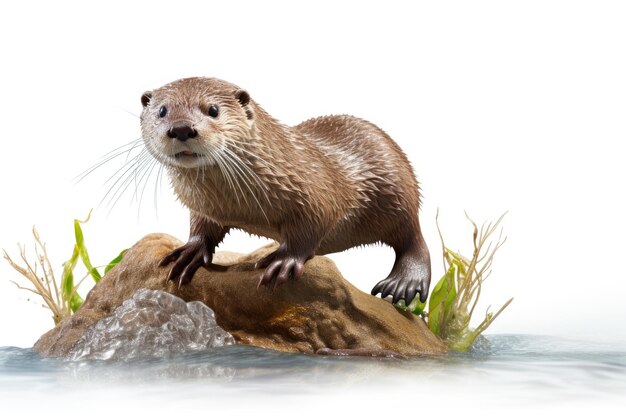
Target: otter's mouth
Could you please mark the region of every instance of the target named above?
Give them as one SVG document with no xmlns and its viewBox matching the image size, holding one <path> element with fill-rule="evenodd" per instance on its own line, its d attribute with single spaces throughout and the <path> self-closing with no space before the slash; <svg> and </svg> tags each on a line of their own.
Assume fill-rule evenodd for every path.
<svg viewBox="0 0 626 417">
<path fill-rule="evenodd" d="M 167 154 L 163 163 L 174 167 L 189 168 L 198 168 L 204 166 L 209 166 L 213 164 L 213 161 L 210 154 L 200 153 L 195 152 L 189 149 L 185 149 Z"/>
<path fill-rule="evenodd" d="M 197 158 L 201 156 L 201 155 L 196 153 L 189 150 L 185 150 L 174 154 L 174 158 L 177 159 L 186 159 Z"/>
</svg>

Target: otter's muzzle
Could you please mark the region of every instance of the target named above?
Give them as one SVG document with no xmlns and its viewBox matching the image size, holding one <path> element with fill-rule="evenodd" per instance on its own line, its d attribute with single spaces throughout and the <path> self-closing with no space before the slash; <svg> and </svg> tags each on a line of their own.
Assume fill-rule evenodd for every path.
<svg viewBox="0 0 626 417">
<path fill-rule="evenodd" d="M 183 142 L 191 138 L 195 138 L 198 133 L 193 127 L 186 123 L 178 123 L 173 126 L 169 129 L 167 133 L 170 138 L 179 140 L 179 141 Z"/>
</svg>

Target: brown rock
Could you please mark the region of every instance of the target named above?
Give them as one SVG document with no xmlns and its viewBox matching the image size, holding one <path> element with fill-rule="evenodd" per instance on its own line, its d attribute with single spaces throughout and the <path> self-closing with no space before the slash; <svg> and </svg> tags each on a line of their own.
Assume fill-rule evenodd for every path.
<svg viewBox="0 0 626 417">
<path fill-rule="evenodd" d="M 306 263 L 303 279 L 289 282 L 277 289 L 257 288 L 260 271 L 253 269 L 254 262 L 275 249 L 275 245 L 268 245 L 248 255 L 219 252 L 215 254 L 214 262 L 222 266 L 215 270 L 199 270 L 190 284 L 179 289 L 177 284 L 165 281 L 169 267 L 157 267 L 161 258 L 182 243 L 176 239 L 164 234 L 150 234 L 142 239 L 129 250 L 120 264 L 114 268 L 92 289 L 81 308 L 72 316 L 41 337 L 34 346 L 35 351 L 47 356 L 65 356 L 86 329 L 110 313 L 141 288 L 157 289 L 175 294 L 188 302 L 200 300 L 214 310 L 218 324 L 233 335 L 238 343 L 289 352 L 320 353 L 331 354 L 335 351 L 345 355 L 353 348 L 357 354 L 375 356 L 389 351 L 405 355 L 433 354 L 446 352 L 444 344 L 430 332 L 424 322 L 413 314 L 400 311 L 386 301 L 362 292 L 345 280 L 330 259 L 317 256 Z"/>
</svg>

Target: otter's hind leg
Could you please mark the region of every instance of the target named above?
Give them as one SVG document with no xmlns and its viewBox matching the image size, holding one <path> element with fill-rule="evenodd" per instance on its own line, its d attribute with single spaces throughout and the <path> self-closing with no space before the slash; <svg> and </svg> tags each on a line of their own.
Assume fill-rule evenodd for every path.
<svg viewBox="0 0 626 417">
<path fill-rule="evenodd" d="M 393 268 L 388 277 L 376 284 L 370 293 L 373 295 L 380 293 L 382 298 L 392 295 L 394 305 L 401 299 L 408 305 L 415 297 L 419 293 L 421 302 L 425 302 L 428 294 L 431 277 L 431 268 L 429 252 L 424 240 L 419 231 L 413 241 L 407 245 L 395 246 L 396 258 Z"/>
</svg>

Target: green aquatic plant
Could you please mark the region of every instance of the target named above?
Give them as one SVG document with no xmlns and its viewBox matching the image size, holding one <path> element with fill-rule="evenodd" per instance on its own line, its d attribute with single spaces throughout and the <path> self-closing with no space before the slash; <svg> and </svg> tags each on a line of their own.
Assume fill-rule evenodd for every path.
<svg viewBox="0 0 626 417">
<path fill-rule="evenodd" d="M 33 287 L 25 287 L 13 281 L 18 288 L 35 293 L 43 299 L 45 307 L 51 310 L 54 323 L 57 324 L 72 314 L 85 302 L 78 292 L 79 285 L 89 276 L 97 283 L 103 275 L 120 262 L 127 250 L 124 250 L 115 258 L 105 265 L 100 267 L 94 267 L 91 262 L 85 242 L 81 225 L 89 221 L 91 215 L 91 211 L 85 220 L 74 219 L 74 228 L 75 242 L 71 258 L 63 264 L 63 269 L 60 281 L 56 279 L 52 265 L 45 246 L 34 226 L 32 230 L 35 242 L 35 261 L 29 260 L 24 245 L 18 244 L 22 265 L 14 261 L 4 249 L 4 257 L 11 266 L 31 283 Z M 75 284 L 74 271 L 80 259 L 87 270 L 86 274 Z M 103 269 L 102 275 L 98 268 Z"/>
<path fill-rule="evenodd" d="M 442 338 L 451 350 L 463 352 L 469 350 L 479 335 L 484 332 L 505 308 L 512 302 L 513 298 L 509 299 L 503 306 L 494 313 L 488 310 L 483 320 L 474 328 L 470 328 L 470 322 L 480 297 L 483 283 L 490 275 L 494 256 L 498 249 L 505 243 L 506 239 L 502 237 L 502 228 L 499 237 L 495 241 L 492 236 L 499 226 L 506 213 L 501 216 L 497 221 L 484 224 L 479 228 L 475 222 L 465 214 L 473 227 L 473 253 L 471 258 L 467 258 L 450 249 L 446 246 L 439 226 L 437 213 L 437 227 L 442 244 L 444 267 L 445 273 L 434 287 L 427 302 L 421 303 L 417 298 L 407 307 L 400 303 L 398 307 L 407 309 L 425 318 L 429 328 L 433 333 Z M 424 311 L 428 305 L 428 312 Z"/>
</svg>

